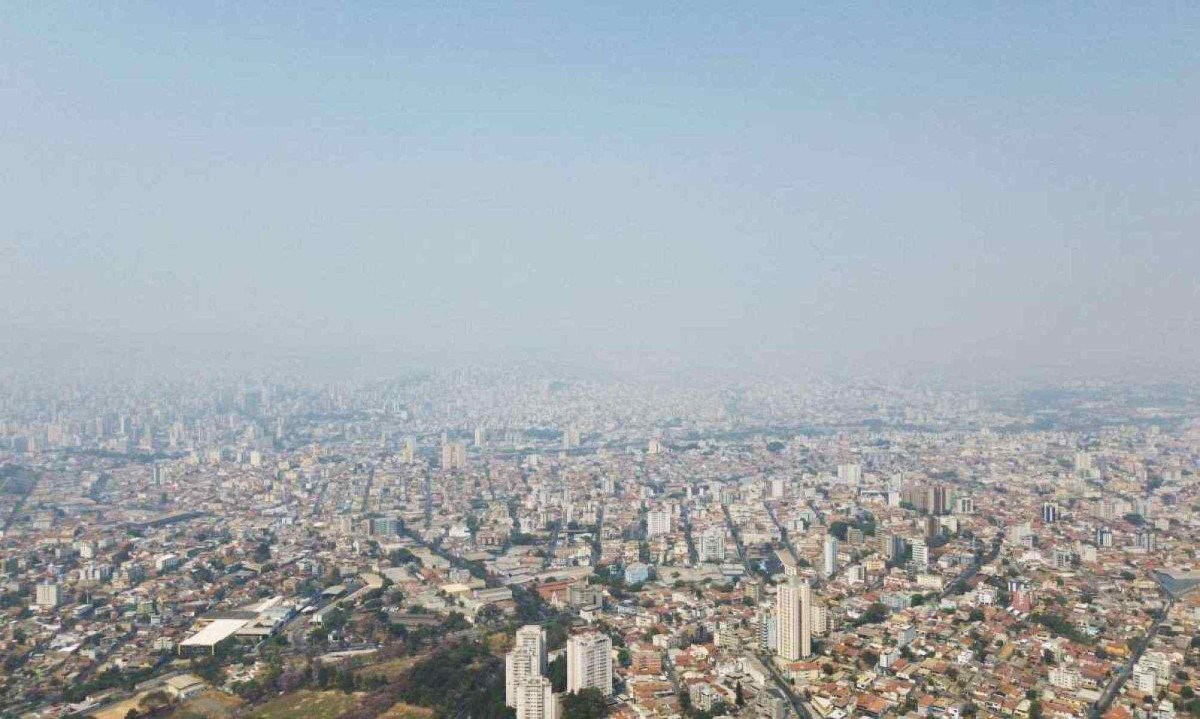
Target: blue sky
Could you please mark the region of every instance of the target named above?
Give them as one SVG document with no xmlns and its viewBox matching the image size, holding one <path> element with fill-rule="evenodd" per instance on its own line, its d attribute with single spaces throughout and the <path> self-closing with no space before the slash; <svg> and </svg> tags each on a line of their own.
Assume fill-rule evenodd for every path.
<svg viewBox="0 0 1200 719">
<path fill-rule="evenodd" d="M 1115 361 L 1175 362 L 1200 348 L 1197 229 L 1200 7 L 1193 4 L 828 4 L 367 4 L 30 4 L 7 10 L 0 28 L 0 181 L 8 229 L 0 239 L 0 327 L 161 337 L 227 335 L 235 341 L 320 348 L 333 344 L 434 353 L 663 351 L 701 362 L 752 362 L 760 355 L 793 357 L 800 363 L 989 362 L 1005 365 Z"/>
</svg>

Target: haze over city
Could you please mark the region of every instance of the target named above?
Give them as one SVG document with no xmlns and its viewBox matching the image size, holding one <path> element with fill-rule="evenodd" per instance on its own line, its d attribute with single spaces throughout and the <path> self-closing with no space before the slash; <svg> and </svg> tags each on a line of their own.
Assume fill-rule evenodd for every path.
<svg viewBox="0 0 1200 719">
<path fill-rule="evenodd" d="M 1108 372 L 1130 366 L 1187 371 L 1198 342 L 1197 141 L 1196 7 L 1187 4 L 928 8 L 702 4 L 533 7 L 470 4 L 198 5 L 32 3 L 8 9 L 0 33 L 0 155 L 6 226 L 0 244 L 0 324 L 37 347 L 106 345 L 362 354 L 397 352 L 424 358 L 526 356 L 577 361 L 664 355 L 680 366 L 979 367 L 1013 373 L 1047 365 Z"/>
<path fill-rule="evenodd" d="M 24 3 L 0 12 L 0 719 L 1200 719 L 1200 180 L 1199 4 L 1172 4 L 288 3 Z"/>
</svg>

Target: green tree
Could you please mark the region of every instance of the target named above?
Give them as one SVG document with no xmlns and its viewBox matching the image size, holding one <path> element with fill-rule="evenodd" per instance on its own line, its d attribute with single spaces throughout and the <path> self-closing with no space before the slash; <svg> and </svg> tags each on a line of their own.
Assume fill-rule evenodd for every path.
<svg viewBox="0 0 1200 719">
<path fill-rule="evenodd" d="M 562 716 L 574 719 L 600 719 L 607 715 L 607 703 L 605 697 L 598 689 L 588 688 L 576 693 L 569 693 L 562 696 Z"/>
<path fill-rule="evenodd" d="M 565 653 L 559 655 L 556 659 L 549 663 L 548 672 L 554 692 L 559 693 L 565 691 L 567 680 L 566 658 Z"/>
</svg>

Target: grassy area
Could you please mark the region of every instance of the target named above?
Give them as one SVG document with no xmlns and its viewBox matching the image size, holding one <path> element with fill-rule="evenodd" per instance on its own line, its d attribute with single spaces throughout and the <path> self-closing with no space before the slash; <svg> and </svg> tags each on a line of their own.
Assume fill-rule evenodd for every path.
<svg viewBox="0 0 1200 719">
<path fill-rule="evenodd" d="M 195 696 L 179 705 L 171 716 L 175 719 L 193 719 L 197 717 L 203 717 L 207 719 L 227 719 L 233 716 L 244 703 L 240 698 L 211 689 Z"/>
<path fill-rule="evenodd" d="M 363 667 L 355 671 L 356 675 L 364 678 L 373 677 L 383 677 L 390 681 L 396 680 L 428 655 L 426 654 L 409 657 L 403 657 L 382 662 Z"/>
<path fill-rule="evenodd" d="M 258 708 L 250 715 L 252 719 L 292 719 L 296 717 L 304 717 L 310 719 L 333 719 L 356 705 L 356 695 L 332 691 L 316 692 L 304 690 L 292 693 L 274 700 Z"/>
<path fill-rule="evenodd" d="M 383 714 L 378 717 L 378 719 L 429 719 L 436 715 L 433 709 L 416 706 L 402 703 L 398 703 Z"/>
<path fill-rule="evenodd" d="M 120 702 L 105 707 L 90 714 L 97 719 L 124 719 L 127 712 L 131 709 L 137 709 L 140 698 L 145 694 L 142 693 Z"/>
</svg>

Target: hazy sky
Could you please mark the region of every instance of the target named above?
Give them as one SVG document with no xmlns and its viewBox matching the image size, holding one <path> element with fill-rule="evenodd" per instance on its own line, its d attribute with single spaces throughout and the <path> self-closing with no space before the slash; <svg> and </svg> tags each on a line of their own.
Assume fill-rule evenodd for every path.
<svg viewBox="0 0 1200 719">
<path fill-rule="evenodd" d="M 1193 366 L 1200 347 L 1200 4 L 920 3 L 922 10 L 858 3 L 484 3 L 132 3 L 28 3 L 5 7 L 0 30 L 0 329 L 24 338 L 31 329 L 113 336 L 210 337 L 269 345 L 505 353 L 669 352 L 706 362 L 785 356 L 820 363 L 897 361 L 1091 364 L 1104 360 L 1150 360 Z"/>
</svg>

